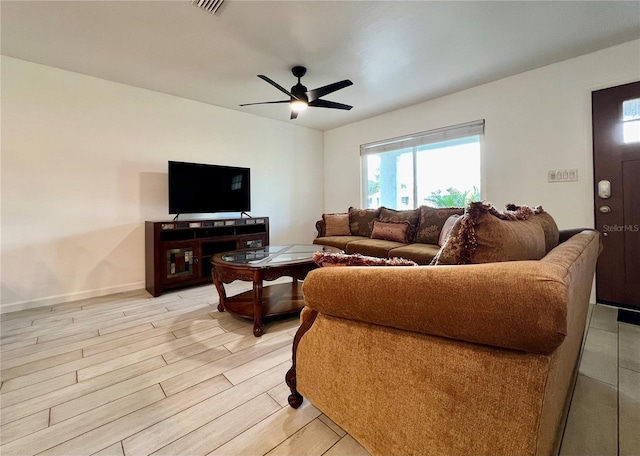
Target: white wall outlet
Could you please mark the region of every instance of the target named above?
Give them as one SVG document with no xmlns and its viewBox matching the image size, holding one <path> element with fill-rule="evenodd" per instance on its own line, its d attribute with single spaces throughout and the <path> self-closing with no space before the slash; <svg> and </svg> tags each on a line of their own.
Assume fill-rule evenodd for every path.
<svg viewBox="0 0 640 456">
<path fill-rule="evenodd" d="M 563 182 L 570 182 L 578 180 L 578 169 L 560 169 L 556 170 L 548 170 L 548 183 Z"/>
</svg>

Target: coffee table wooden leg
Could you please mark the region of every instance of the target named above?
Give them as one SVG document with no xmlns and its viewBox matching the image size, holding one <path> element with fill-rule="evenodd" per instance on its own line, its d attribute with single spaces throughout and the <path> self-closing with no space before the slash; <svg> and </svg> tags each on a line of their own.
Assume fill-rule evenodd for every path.
<svg viewBox="0 0 640 456">
<path fill-rule="evenodd" d="M 254 280 L 253 286 L 253 290 L 254 294 L 253 299 L 254 300 L 253 304 L 254 322 L 253 333 L 255 337 L 259 337 L 263 335 L 262 312 L 262 298 L 263 284 L 261 279 L 259 280 Z"/>
<path fill-rule="evenodd" d="M 222 283 L 217 277 L 216 279 L 215 274 L 213 278 L 214 285 L 215 285 L 219 295 L 219 303 L 217 307 L 218 311 L 220 312 L 224 312 L 225 308 L 226 294 L 226 292 L 224 288 L 224 283 Z"/>
</svg>

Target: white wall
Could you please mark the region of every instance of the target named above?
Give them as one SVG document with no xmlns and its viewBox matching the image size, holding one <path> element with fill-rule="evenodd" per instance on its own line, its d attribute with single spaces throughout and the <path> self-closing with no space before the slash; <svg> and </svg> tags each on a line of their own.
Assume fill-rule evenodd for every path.
<svg viewBox="0 0 640 456">
<path fill-rule="evenodd" d="M 486 133 L 483 139 L 482 197 L 500 206 L 510 202 L 542 206 L 555 217 L 561 228 L 593 225 L 590 91 L 640 79 L 640 40 L 555 64 L 326 132 L 321 132 L 213 106 L 6 57 L 1 60 L 2 119 L 1 195 L 1 312 L 144 287 L 144 220 L 167 219 L 166 161 L 178 160 L 252 167 L 252 214 L 271 217 L 271 243 L 309 242 L 314 235 L 313 223 L 323 211 L 336 212 L 361 204 L 359 148 L 361 144 L 482 118 L 486 119 Z M 579 182 L 547 184 L 548 169 L 578 168 Z"/>
<path fill-rule="evenodd" d="M 271 243 L 309 243 L 314 236 L 314 222 L 322 212 L 323 134 L 318 131 L 188 100 L 2 56 L 2 62 L 1 253 L 1 312 L 144 287 L 144 220 L 167 220 L 167 160 L 175 160 L 252 167 L 252 216 L 270 216 Z"/>
<path fill-rule="evenodd" d="M 561 228 L 593 227 L 591 116 L 591 91 L 640 80 L 640 40 L 628 43 L 524 73 L 325 132 L 325 176 L 324 195 L 326 212 L 343 212 L 350 206 L 361 207 L 360 167 L 359 146 L 366 143 L 484 118 L 486 122 L 485 134 L 482 140 L 482 197 L 501 208 L 507 203 L 541 205 L 554 217 Z M 569 183 L 547 183 L 547 170 L 577 168 L 580 181 Z"/>
</svg>

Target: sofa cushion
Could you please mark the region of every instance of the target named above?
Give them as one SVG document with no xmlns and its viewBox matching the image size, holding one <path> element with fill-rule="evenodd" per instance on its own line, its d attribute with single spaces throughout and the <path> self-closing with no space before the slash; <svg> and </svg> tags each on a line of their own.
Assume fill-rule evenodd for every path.
<svg viewBox="0 0 640 456">
<path fill-rule="evenodd" d="M 413 242 L 417 229 L 420 216 L 420 209 L 408 210 L 397 210 L 384 207 L 381 207 L 380 211 L 379 220 L 386 222 L 408 222 L 409 225 L 408 238 L 406 242 Z"/>
<path fill-rule="evenodd" d="M 352 235 L 362 236 L 368 238 L 370 238 L 373 227 L 373 221 L 379 217 L 380 208 L 374 209 L 359 209 L 351 207 L 348 212 L 349 213 L 350 231 Z"/>
<path fill-rule="evenodd" d="M 538 260 L 544 257 L 546 244 L 544 232 L 540 223 L 532 218 L 534 211 L 526 206 L 521 206 L 517 210 L 500 212 L 491 205 L 484 202 L 470 203 L 463 216 L 457 220 L 448 239 L 434 260 L 434 264 L 455 264 L 484 263 L 523 260 Z"/>
<path fill-rule="evenodd" d="M 417 266 L 417 264 L 413 261 L 402 258 L 381 258 L 356 254 L 327 253 L 325 252 L 315 252 L 312 260 L 321 267 L 332 266 Z"/>
<path fill-rule="evenodd" d="M 429 265 L 433 259 L 437 254 L 440 248 L 439 246 L 431 244 L 426 244 L 414 243 L 411 244 L 395 248 L 389 251 L 388 254 L 391 257 L 400 257 L 412 260 L 421 265 Z"/>
<path fill-rule="evenodd" d="M 461 215 L 464 213 L 464 208 L 435 208 L 427 206 L 419 206 L 420 215 L 416 234 L 413 241 L 414 242 L 429 244 L 438 244 L 440 233 L 444 224 L 449 217 L 454 214 Z"/>
<path fill-rule="evenodd" d="M 408 221 L 400 222 L 384 222 L 378 219 L 374 221 L 371 237 L 373 239 L 380 239 L 398 242 L 406 244 L 408 241 L 410 225 Z"/>
<path fill-rule="evenodd" d="M 349 213 L 335 213 L 333 214 L 323 214 L 322 217 L 325 225 L 324 234 L 326 236 L 338 236 L 351 235 L 350 228 L 349 217 Z"/>
<path fill-rule="evenodd" d="M 390 250 L 399 247 L 406 245 L 406 244 L 393 241 L 377 239 L 369 239 L 365 240 L 358 240 L 351 242 L 349 242 L 344 250 L 349 254 L 358 253 L 365 255 L 380 257 L 387 257 Z"/>
<path fill-rule="evenodd" d="M 313 244 L 330 246 L 338 248 L 345 251 L 348 243 L 358 240 L 367 240 L 369 239 L 364 237 L 358 236 L 324 236 L 313 239 Z"/>
</svg>

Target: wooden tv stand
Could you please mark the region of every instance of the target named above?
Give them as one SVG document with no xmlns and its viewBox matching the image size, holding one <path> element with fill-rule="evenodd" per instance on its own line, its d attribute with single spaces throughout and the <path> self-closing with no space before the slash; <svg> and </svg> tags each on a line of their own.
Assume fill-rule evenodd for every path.
<svg viewBox="0 0 640 456">
<path fill-rule="evenodd" d="M 212 282 L 211 272 L 212 268 L 210 260 L 214 254 L 239 249 L 265 246 L 269 244 L 269 217 L 257 217 L 253 218 L 242 218 L 171 221 L 145 221 L 145 268 L 146 290 L 156 298 L 165 290 Z"/>
</svg>

